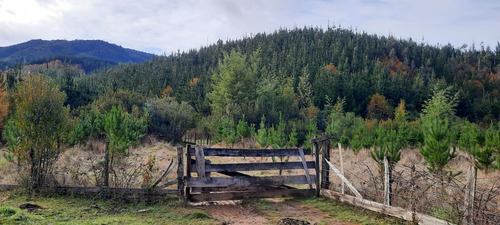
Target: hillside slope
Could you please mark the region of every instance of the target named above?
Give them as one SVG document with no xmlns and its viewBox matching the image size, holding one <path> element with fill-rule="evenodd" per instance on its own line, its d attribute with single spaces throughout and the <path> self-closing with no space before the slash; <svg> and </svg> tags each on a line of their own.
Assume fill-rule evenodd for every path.
<svg viewBox="0 0 500 225">
<path fill-rule="evenodd" d="M 384 95 L 392 109 L 403 99 L 412 119 L 416 119 L 426 99 L 430 97 L 435 87 L 452 87 L 454 93 L 459 93 L 457 116 L 486 124 L 500 119 L 500 44 L 493 49 L 489 47 L 461 49 L 449 45 L 441 46 L 433 46 L 415 42 L 415 41 L 375 35 L 343 29 L 331 29 L 304 28 L 289 30 L 279 30 L 269 34 L 260 33 L 248 38 L 236 40 L 221 41 L 199 49 L 166 56 L 160 56 L 145 63 L 128 65 L 87 77 L 80 81 L 82 87 L 87 86 L 87 90 L 107 90 L 114 88 L 133 90 L 145 95 L 150 93 L 159 94 L 169 85 L 173 91 L 173 95 L 177 100 L 188 102 L 198 111 L 208 115 L 212 109 L 207 95 L 213 91 L 213 75 L 217 73 L 219 62 L 230 53 L 239 52 L 246 61 L 242 68 L 251 68 L 250 74 L 254 77 L 257 88 L 242 89 L 250 98 L 245 102 L 237 102 L 236 106 L 244 110 L 247 105 L 259 110 L 252 112 L 243 110 L 249 122 L 259 124 L 261 116 L 265 115 L 267 122 L 277 123 L 280 110 L 285 119 L 297 118 L 299 109 L 305 110 L 303 102 L 310 102 L 321 110 L 339 98 L 345 98 L 345 110 L 368 118 L 367 106 L 375 94 Z M 297 104 L 286 102 L 283 90 L 293 90 L 292 97 Z M 299 92 L 309 94 L 299 96 Z"/>
<path fill-rule="evenodd" d="M 83 65 L 84 67 L 96 64 L 101 66 L 118 64 L 119 63 L 138 63 L 151 59 L 155 55 L 126 48 L 100 40 L 75 40 L 71 41 L 63 40 L 30 40 L 30 41 L 6 47 L 0 47 L 0 69 L 4 69 L 6 65 L 10 67 L 17 63 L 42 63 L 51 61 L 57 59 L 64 61 L 69 61 Z"/>
</svg>

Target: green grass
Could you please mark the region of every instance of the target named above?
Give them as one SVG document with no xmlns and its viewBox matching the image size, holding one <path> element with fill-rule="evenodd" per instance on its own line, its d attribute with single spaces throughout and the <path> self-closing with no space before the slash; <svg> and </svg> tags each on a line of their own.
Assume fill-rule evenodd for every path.
<svg viewBox="0 0 500 225">
<path fill-rule="evenodd" d="M 294 202 L 313 206 L 321 211 L 328 213 L 330 217 L 334 217 L 336 221 L 343 222 L 347 222 L 365 224 L 407 224 L 404 220 L 363 209 L 347 204 L 330 199 L 322 197 L 320 198 L 296 198 L 286 199 L 286 201 Z"/>
<path fill-rule="evenodd" d="M 241 203 L 251 205 L 257 210 L 263 212 L 270 211 L 274 211 L 277 209 L 271 205 L 268 200 L 264 199 L 246 199 Z"/>
<path fill-rule="evenodd" d="M 461 221 L 458 219 L 462 217 L 457 211 L 450 207 L 445 207 L 435 206 L 431 208 L 431 209 L 427 214 L 435 217 L 441 219 L 448 221 L 452 223 L 457 224 Z"/>
<path fill-rule="evenodd" d="M 174 199 L 151 205 L 147 205 L 142 202 L 125 203 L 122 201 L 111 200 L 107 201 L 84 198 L 65 196 L 28 198 L 25 196 L 12 195 L 6 199 L 0 202 L 0 224 L 219 224 L 203 211 L 195 210 L 185 204 Z M 46 208 L 30 212 L 19 209 L 19 205 L 27 202 L 36 204 Z M 99 207 L 91 207 L 96 205 Z"/>
<path fill-rule="evenodd" d="M 90 198 L 70 196 L 32 197 L 5 192 L 0 194 L 0 224 L 128 224 L 221 224 L 200 208 L 190 206 L 184 202 L 176 200 L 176 198 L 166 199 L 154 204 L 147 204 L 143 202 L 125 202 L 121 200 L 94 200 Z M 327 214 L 326 219 L 331 218 L 335 221 L 341 222 L 365 224 L 404 224 L 404 221 L 365 210 L 327 198 L 287 198 L 282 203 L 264 199 L 246 200 L 241 204 L 247 204 L 254 209 L 272 221 L 282 218 L 280 204 L 288 204 L 308 206 L 308 208 L 315 208 Z M 19 205 L 25 203 L 32 203 L 43 207 L 44 209 L 29 211 L 18 209 Z M 319 224 L 328 224 L 328 222 L 319 222 Z"/>
</svg>

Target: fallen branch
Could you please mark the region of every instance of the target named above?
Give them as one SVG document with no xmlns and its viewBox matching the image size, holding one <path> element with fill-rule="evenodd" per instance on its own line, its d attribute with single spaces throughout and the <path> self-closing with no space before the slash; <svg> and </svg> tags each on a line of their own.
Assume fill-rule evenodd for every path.
<svg viewBox="0 0 500 225">
<path fill-rule="evenodd" d="M 161 176 L 152 186 L 153 189 L 156 188 L 156 187 L 167 175 L 168 174 L 172 171 L 173 167 L 172 167 L 174 159 L 170 160 L 170 164 L 169 165 L 162 175 Z"/>
</svg>

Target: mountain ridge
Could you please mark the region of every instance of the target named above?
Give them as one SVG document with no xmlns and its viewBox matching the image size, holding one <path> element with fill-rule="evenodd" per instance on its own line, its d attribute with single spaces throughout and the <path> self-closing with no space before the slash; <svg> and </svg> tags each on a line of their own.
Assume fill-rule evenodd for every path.
<svg viewBox="0 0 500 225">
<path fill-rule="evenodd" d="M 64 61 L 75 61 L 84 62 L 81 66 L 89 68 L 95 69 L 95 66 L 85 64 L 96 64 L 108 66 L 123 63 L 140 63 L 151 59 L 156 55 L 136 50 L 127 48 L 101 40 L 50 40 L 34 39 L 29 41 L 9 46 L 0 47 L 0 69 L 7 67 L 11 67 L 18 63 L 27 64 L 35 62 L 46 62 L 58 59 Z"/>
</svg>

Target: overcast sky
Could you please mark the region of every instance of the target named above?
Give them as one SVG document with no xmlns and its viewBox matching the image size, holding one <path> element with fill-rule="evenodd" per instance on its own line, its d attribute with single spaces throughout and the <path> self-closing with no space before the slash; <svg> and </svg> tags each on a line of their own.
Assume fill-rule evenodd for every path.
<svg viewBox="0 0 500 225">
<path fill-rule="evenodd" d="M 484 47 L 488 45 L 494 49 L 500 39 L 500 0 L 310 0 L 144 0 L 0 0 L 0 46 L 7 46 L 27 41 L 31 39 L 64 39 L 68 40 L 81 39 L 100 39 L 126 47 L 158 54 L 201 47 L 219 40 L 235 39 L 261 32 L 269 33 L 281 27 L 290 28 L 308 26 L 327 28 L 328 24 L 355 29 L 381 35 L 392 35 L 398 38 L 410 38 L 434 45 L 450 43 L 457 47 L 474 43 L 478 48 L 484 41 Z"/>
</svg>

